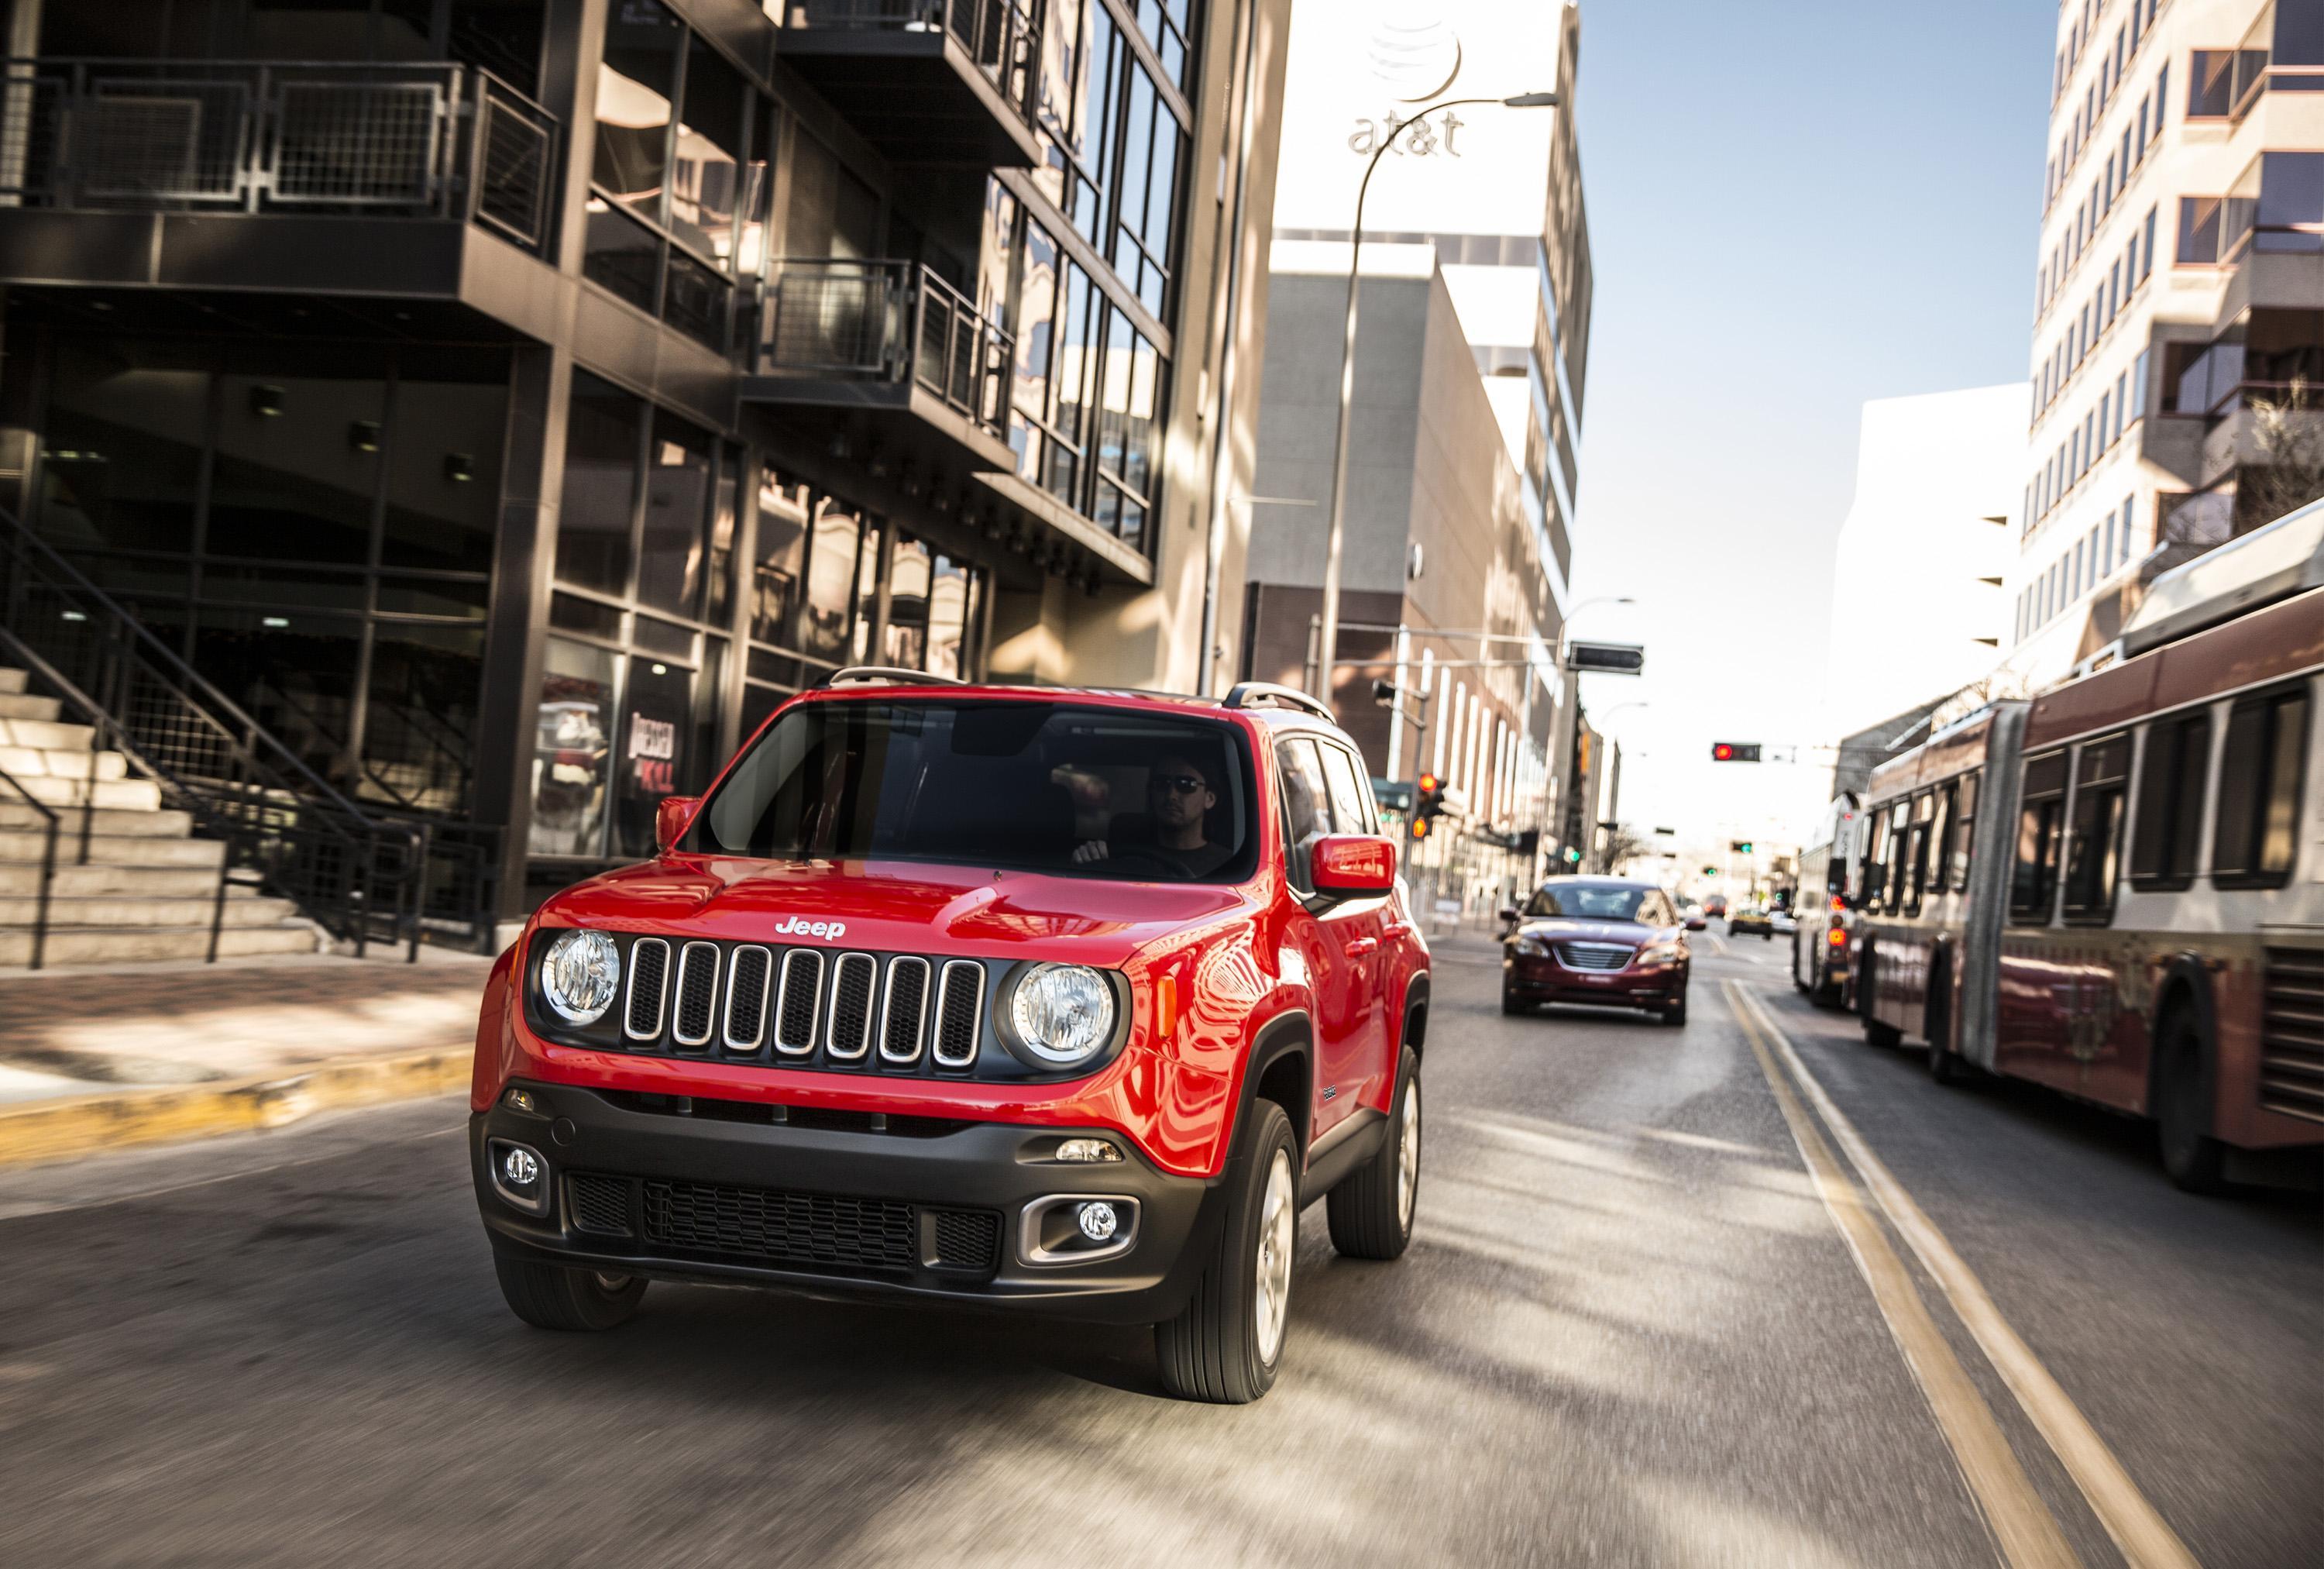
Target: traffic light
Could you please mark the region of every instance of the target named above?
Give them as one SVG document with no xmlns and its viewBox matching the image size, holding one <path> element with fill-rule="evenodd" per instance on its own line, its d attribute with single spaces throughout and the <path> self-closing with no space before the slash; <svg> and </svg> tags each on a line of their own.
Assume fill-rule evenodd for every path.
<svg viewBox="0 0 2324 1569">
<path fill-rule="evenodd" d="M 1746 743 L 1718 742 L 1711 746 L 1711 760 L 1720 762 L 1760 762 L 1762 749 L 1761 743 Z"/>
<path fill-rule="evenodd" d="M 1747 855 L 1754 854 L 1754 844 L 1750 841 L 1732 841 L 1729 847 L 1733 853 Z"/>
<path fill-rule="evenodd" d="M 1702 869 L 1704 876 L 1718 876 L 1720 869 L 1715 865 L 1705 865 Z"/>
<path fill-rule="evenodd" d="M 1563 853 L 1564 858 L 1568 863 L 1579 863 L 1582 858 L 1582 852 L 1577 848 L 1569 845 Z"/>
<path fill-rule="evenodd" d="M 1410 827 L 1411 836 L 1416 840 L 1425 839 L 1433 830 L 1433 824 L 1443 810 L 1444 782 L 1434 773 L 1422 773 L 1417 780 L 1414 809 Z"/>
</svg>

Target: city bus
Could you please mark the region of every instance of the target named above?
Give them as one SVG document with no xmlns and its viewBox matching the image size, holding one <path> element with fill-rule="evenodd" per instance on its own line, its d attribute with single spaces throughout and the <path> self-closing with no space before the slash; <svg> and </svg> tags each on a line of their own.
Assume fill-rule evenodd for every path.
<svg viewBox="0 0 2324 1569">
<path fill-rule="evenodd" d="M 1837 1006 L 1842 998 L 1849 967 L 1849 905 L 1860 847 L 1858 839 L 1859 799 L 1853 792 L 1841 792 L 1824 808 L 1812 843 L 1800 852 L 1797 895 L 1794 901 L 1792 971 L 1794 986 L 1818 1006 Z"/>
<path fill-rule="evenodd" d="M 2314 724 L 2324 643 L 2324 506 L 2308 508 L 2158 579 L 2122 636 L 2119 661 L 2028 700 L 1993 703 L 1876 771 L 1864 799 L 1870 829 L 1861 870 L 1849 1000 L 1872 1044 L 1924 1041 L 1932 1075 L 1950 1083 L 1972 1068 L 2037 1083 L 2155 1122 L 2165 1171 L 2184 1188 L 2211 1191 L 2259 1152 L 2324 1144 L 2324 789 L 2313 790 L 2324 727 Z"/>
</svg>

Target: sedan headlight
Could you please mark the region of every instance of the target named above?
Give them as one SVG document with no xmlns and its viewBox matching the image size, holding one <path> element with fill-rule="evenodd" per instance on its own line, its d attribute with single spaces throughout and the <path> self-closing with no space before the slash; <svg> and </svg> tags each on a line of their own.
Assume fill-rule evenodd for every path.
<svg viewBox="0 0 2324 1569">
<path fill-rule="evenodd" d="M 1639 967 L 1652 967 L 1676 964 L 1682 956 L 1680 947 L 1674 944 L 1655 944 L 1646 947 L 1639 952 L 1636 962 Z"/>
<path fill-rule="evenodd" d="M 1023 974 L 1014 985 L 1010 1001 L 1010 1019 L 1016 1040 L 1042 1066 L 1065 1068 L 1084 1062 L 1102 1050 L 1112 1035 L 1116 1015 L 1115 990 L 1099 971 L 1077 964 L 1040 964 Z"/>
<path fill-rule="evenodd" d="M 618 946 L 611 936 L 595 930 L 568 930 L 552 943 L 542 961 L 540 973 L 542 995 L 555 1014 L 565 1022 L 580 1027 L 594 1024 L 606 1013 L 617 993 L 622 972 Z"/>
<path fill-rule="evenodd" d="M 1545 941 L 1530 936 L 1515 937 L 1512 946 L 1516 953 L 1526 957 L 1541 958 L 1548 956 L 1549 949 Z"/>
</svg>

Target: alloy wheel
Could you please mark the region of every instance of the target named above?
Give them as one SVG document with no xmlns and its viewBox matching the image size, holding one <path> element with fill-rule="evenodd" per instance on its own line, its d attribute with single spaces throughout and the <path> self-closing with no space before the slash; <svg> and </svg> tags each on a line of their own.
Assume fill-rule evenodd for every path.
<svg viewBox="0 0 2324 1569">
<path fill-rule="evenodd" d="M 1297 1214 L 1289 1155 L 1279 1148 L 1273 1156 L 1261 1204 L 1256 1271 L 1255 1310 L 1258 1349 L 1260 1361 L 1272 1365 L 1279 1352 L 1286 1324 Z"/>
<path fill-rule="evenodd" d="M 1420 1083 L 1416 1077 L 1406 1084 L 1397 1158 L 1397 1214 L 1400 1229 L 1408 1234 L 1413 1224 L 1420 1160 L 1421 1125 Z"/>
</svg>

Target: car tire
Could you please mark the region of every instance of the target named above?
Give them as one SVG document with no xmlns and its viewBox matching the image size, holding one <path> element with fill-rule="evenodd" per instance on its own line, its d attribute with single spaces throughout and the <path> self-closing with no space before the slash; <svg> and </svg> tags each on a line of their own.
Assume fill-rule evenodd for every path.
<svg viewBox="0 0 2324 1569">
<path fill-rule="evenodd" d="M 494 1265 L 501 1289 L 510 1309 L 523 1322 L 541 1329 L 568 1332 L 600 1332 L 616 1327 L 636 1315 L 649 1283 L 643 1277 L 605 1277 L 590 1270 L 508 1258 L 495 1253 Z"/>
<path fill-rule="evenodd" d="M 2201 1030 L 2190 1010 L 2183 1006 L 2172 1010 L 2161 1030 L 2155 1066 L 2153 1106 L 2162 1163 L 2171 1181 L 2183 1191 L 2200 1195 L 2216 1195 L 2224 1189 L 2225 1146 L 2209 1133 L 2210 1072 L 2208 1051 Z"/>
<path fill-rule="evenodd" d="M 1286 1337 L 1291 1265 L 1296 1240 L 1298 1150 L 1290 1121 L 1280 1105 L 1263 1100 L 1253 1106 L 1253 1122 L 1239 1170 L 1231 1173 L 1229 1203 L 1213 1251 L 1180 1315 L 1154 1327 L 1161 1383 L 1176 1398 L 1217 1404 L 1246 1404 L 1265 1395 L 1276 1380 Z"/>
<path fill-rule="evenodd" d="M 1343 1257 L 1388 1261 L 1402 1257 L 1412 1236 L 1420 1175 L 1423 1102 L 1417 1055 L 1408 1046 L 1401 1053 L 1396 1094 L 1389 1109 L 1388 1134 L 1376 1154 L 1326 1194 L 1326 1207 L 1330 1235 L 1335 1250 Z"/>
<path fill-rule="evenodd" d="M 1535 1001 L 1519 997 L 1505 987 L 1501 994 L 1501 1011 L 1504 1016 L 1515 1017 L 1528 1015 L 1534 1012 L 1536 1006 Z"/>
<path fill-rule="evenodd" d="M 1661 1018 L 1665 1024 L 1676 1027 L 1683 1027 L 1687 1020 L 1687 993 L 1683 990 L 1676 1002 L 1662 1010 Z"/>
</svg>

